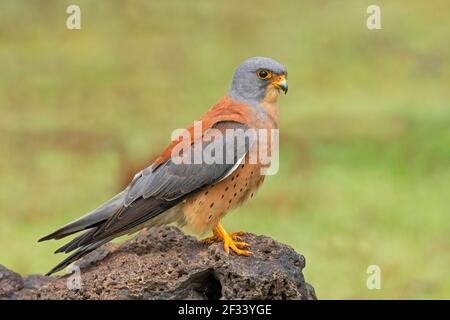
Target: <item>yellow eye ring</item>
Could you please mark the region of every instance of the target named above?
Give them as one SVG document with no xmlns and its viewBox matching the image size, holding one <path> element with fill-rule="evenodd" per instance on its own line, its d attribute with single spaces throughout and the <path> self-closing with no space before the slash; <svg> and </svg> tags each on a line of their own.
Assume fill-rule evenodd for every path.
<svg viewBox="0 0 450 320">
<path fill-rule="evenodd" d="M 258 78 L 263 79 L 261 80 L 266 80 L 272 78 L 272 72 L 268 71 L 270 70 L 261 69 L 257 71 L 257 74 Z"/>
</svg>

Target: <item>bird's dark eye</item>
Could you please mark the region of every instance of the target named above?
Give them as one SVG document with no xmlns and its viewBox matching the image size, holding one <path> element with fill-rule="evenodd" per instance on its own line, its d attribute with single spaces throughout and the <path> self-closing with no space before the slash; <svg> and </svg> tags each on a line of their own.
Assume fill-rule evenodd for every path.
<svg viewBox="0 0 450 320">
<path fill-rule="evenodd" d="M 261 79 L 266 80 L 271 78 L 272 77 L 272 73 L 270 71 L 266 70 L 258 70 L 257 72 L 257 76 Z"/>
</svg>

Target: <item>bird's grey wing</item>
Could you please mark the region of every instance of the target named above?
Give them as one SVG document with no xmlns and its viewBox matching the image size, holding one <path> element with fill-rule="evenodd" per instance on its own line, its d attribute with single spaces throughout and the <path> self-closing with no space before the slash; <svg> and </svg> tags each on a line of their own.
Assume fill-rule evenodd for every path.
<svg viewBox="0 0 450 320">
<path fill-rule="evenodd" d="M 220 130 L 233 129 L 234 135 L 225 135 L 220 139 L 213 139 L 210 143 L 202 143 L 202 150 L 214 143 L 213 149 L 223 149 L 225 159 L 227 150 L 232 153 L 230 162 L 222 161 L 210 164 L 200 163 L 194 163 L 194 158 L 188 163 L 175 163 L 171 158 L 154 170 L 151 166 L 145 169 L 135 177 L 130 185 L 124 201 L 123 207 L 101 225 L 96 228 L 77 245 L 84 245 L 90 242 L 102 240 L 115 234 L 119 235 L 141 224 L 180 202 L 187 196 L 219 181 L 233 169 L 238 161 L 244 157 L 254 140 L 251 136 L 246 139 L 242 135 L 248 127 L 236 122 L 222 122 L 213 127 Z M 191 146 L 191 155 L 193 155 L 194 146 Z"/>
<path fill-rule="evenodd" d="M 236 168 L 236 164 L 242 159 L 255 141 L 255 137 L 245 135 L 248 126 L 232 121 L 223 121 L 212 127 L 223 132 L 228 129 L 233 129 L 233 135 L 224 134 L 220 139 L 213 139 L 209 142 L 202 143 L 202 151 L 207 147 L 218 150 L 222 147 L 224 158 L 233 161 L 227 161 L 219 163 L 176 163 L 171 158 L 156 168 L 150 167 L 146 168 L 135 177 L 127 189 L 122 206 L 110 217 L 59 249 L 56 252 L 69 252 L 81 248 L 75 253 L 53 269 L 50 273 L 60 270 L 83 255 L 81 252 L 88 250 L 89 252 L 108 241 L 121 235 L 125 234 L 179 203 L 186 197 L 221 180 Z M 192 155 L 194 146 L 191 146 Z M 232 155 L 227 155 L 230 151 Z"/>
</svg>

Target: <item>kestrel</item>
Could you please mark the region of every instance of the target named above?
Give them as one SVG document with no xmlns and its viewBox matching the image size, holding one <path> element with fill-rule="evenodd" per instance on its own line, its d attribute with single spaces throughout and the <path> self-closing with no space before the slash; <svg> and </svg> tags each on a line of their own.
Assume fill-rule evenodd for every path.
<svg viewBox="0 0 450 320">
<path fill-rule="evenodd" d="M 61 270 L 83 256 L 115 238 L 127 234 L 131 234 L 143 228 L 175 223 L 184 226 L 199 234 L 212 230 L 213 236 L 202 241 L 208 244 L 220 239 L 227 254 L 231 250 L 239 255 L 251 255 L 250 251 L 244 249 L 250 245 L 237 241 L 242 232 L 228 233 L 223 227 L 220 222 L 226 213 L 254 196 L 265 177 L 261 169 L 268 164 L 260 162 L 256 156 L 256 161 L 250 161 L 251 153 L 257 150 L 266 148 L 271 153 L 271 146 L 267 139 L 261 139 L 258 135 L 248 136 L 244 135 L 239 144 L 234 141 L 243 135 L 229 135 L 224 133 L 247 132 L 251 130 L 273 130 L 278 128 L 278 97 L 281 91 L 288 92 L 286 67 L 273 59 L 262 57 L 254 57 L 244 61 L 235 71 L 229 91 L 223 98 L 203 115 L 199 122 L 201 126 L 200 137 L 195 135 L 196 125 L 187 128 L 179 138 L 173 140 L 169 145 L 151 165 L 135 175 L 131 182 L 124 190 L 96 209 L 39 240 L 60 239 L 75 233 L 84 232 L 60 248 L 55 253 L 76 251 L 48 272 L 48 275 Z M 221 147 L 229 161 L 196 161 L 192 155 L 198 150 L 204 151 L 212 147 Z M 217 136 L 205 138 L 213 130 L 224 135 L 220 140 Z M 182 149 L 178 157 L 174 157 L 175 149 Z M 180 137 L 188 135 L 188 143 Z M 184 143 L 184 149 L 179 147 Z M 217 156 L 215 150 L 212 155 Z"/>
</svg>

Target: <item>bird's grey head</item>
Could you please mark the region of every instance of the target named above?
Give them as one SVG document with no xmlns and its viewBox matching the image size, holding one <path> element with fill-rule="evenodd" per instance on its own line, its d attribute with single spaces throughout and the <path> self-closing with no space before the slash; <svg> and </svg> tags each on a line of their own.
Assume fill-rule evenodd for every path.
<svg viewBox="0 0 450 320">
<path fill-rule="evenodd" d="M 253 57 L 246 60 L 238 66 L 234 74 L 231 86 L 228 95 L 235 100 L 253 105 L 259 105 L 268 95 L 276 99 L 280 90 L 286 93 L 288 89 L 287 82 L 287 71 L 284 65 L 270 58 L 264 57 Z"/>
</svg>

